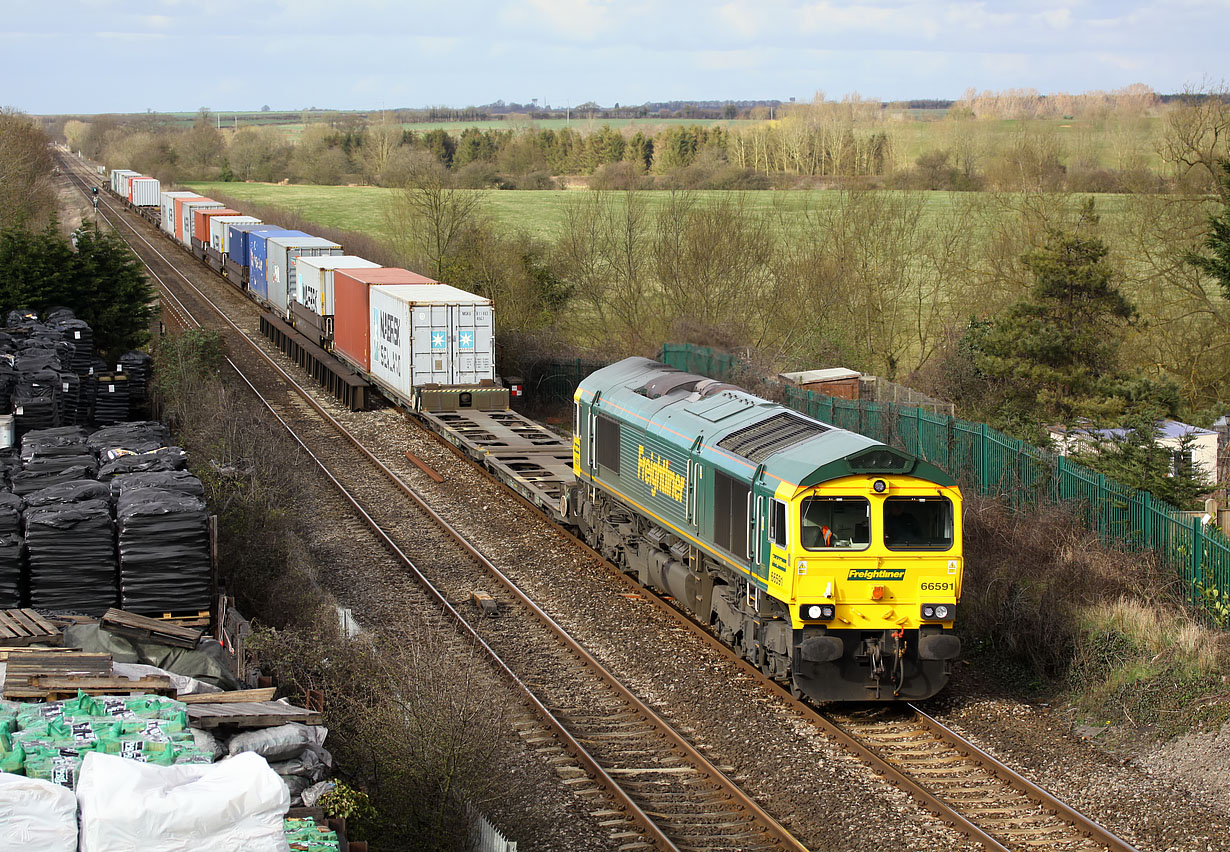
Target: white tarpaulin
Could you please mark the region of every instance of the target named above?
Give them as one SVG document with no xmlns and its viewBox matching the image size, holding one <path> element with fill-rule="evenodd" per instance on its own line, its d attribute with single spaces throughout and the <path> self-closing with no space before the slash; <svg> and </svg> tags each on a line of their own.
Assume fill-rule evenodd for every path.
<svg viewBox="0 0 1230 852">
<path fill-rule="evenodd" d="M 7 773 L 0 773 L 0 850 L 37 850 L 41 852 L 75 852 L 77 848 L 77 800 L 72 791 L 66 787 L 46 781 Z"/>
<path fill-rule="evenodd" d="M 86 754 L 76 789 L 80 812 L 80 852 L 245 852 L 289 852 L 283 829 L 283 817 L 289 806 L 289 795 L 280 777 L 256 754 L 244 753 L 211 765 L 179 765 L 163 767 L 98 753 Z"/>
</svg>

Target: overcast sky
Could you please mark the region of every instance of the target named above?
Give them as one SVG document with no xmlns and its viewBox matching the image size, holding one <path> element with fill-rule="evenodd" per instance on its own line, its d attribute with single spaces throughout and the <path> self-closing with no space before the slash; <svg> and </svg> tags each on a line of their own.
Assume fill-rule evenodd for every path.
<svg viewBox="0 0 1230 852">
<path fill-rule="evenodd" d="M 226 110 L 325 108 L 341 109 L 510 102 L 630 104 L 681 99 L 810 99 L 818 90 L 833 98 L 852 92 L 885 100 L 958 97 L 967 89 L 1035 88 L 1043 93 L 1117 88 L 1140 81 L 1163 93 L 1230 77 L 1230 0 L 1008 0 L 1004 2 L 794 2 L 790 0 L 609 0 L 464 0 L 421 2 L 364 0 L 282 0 L 267 3 L 220 0 L 0 0 L 0 103 L 34 113 Z"/>
</svg>

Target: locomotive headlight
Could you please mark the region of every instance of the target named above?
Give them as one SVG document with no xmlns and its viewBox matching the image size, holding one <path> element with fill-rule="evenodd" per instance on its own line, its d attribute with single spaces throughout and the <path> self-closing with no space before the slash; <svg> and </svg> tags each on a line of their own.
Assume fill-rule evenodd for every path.
<svg viewBox="0 0 1230 852">
<path fill-rule="evenodd" d="M 945 605 L 940 604 L 935 607 L 935 617 L 940 620 L 946 620 L 949 615 L 949 608 Z"/>
<path fill-rule="evenodd" d="M 873 490 L 878 494 L 884 493 L 887 489 L 887 483 L 881 479 L 876 479 L 873 484 Z"/>
<path fill-rule="evenodd" d="M 806 620 L 831 620 L 835 614 L 835 607 L 831 604 L 812 604 L 801 607 L 802 617 Z"/>
<path fill-rule="evenodd" d="M 922 617 L 926 619 L 931 619 L 935 617 L 935 606 L 928 604 L 924 604 L 922 607 Z"/>
</svg>

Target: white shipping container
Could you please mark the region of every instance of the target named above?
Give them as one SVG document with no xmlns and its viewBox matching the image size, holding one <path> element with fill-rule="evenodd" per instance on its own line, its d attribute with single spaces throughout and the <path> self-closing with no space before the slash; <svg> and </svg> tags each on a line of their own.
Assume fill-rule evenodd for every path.
<svg viewBox="0 0 1230 852">
<path fill-rule="evenodd" d="M 131 170 L 121 169 L 112 169 L 110 176 L 110 185 L 112 191 L 125 197 L 127 196 L 127 188 L 126 183 L 122 185 L 122 180 L 128 177 L 140 175 L 139 173 Z"/>
<path fill-rule="evenodd" d="M 289 303 L 292 298 L 297 298 L 297 287 L 295 259 L 302 256 L 341 255 L 343 251 L 340 245 L 324 238 L 309 236 L 270 236 L 267 241 L 266 265 L 268 278 L 268 299 L 284 317 L 289 315 Z"/>
<path fill-rule="evenodd" d="M 160 183 L 157 178 L 141 177 L 132 179 L 130 183 L 132 191 L 132 203 L 136 206 L 159 206 L 161 201 Z"/>
<path fill-rule="evenodd" d="M 193 232 L 195 224 L 193 212 L 197 210 L 223 208 L 224 204 L 208 199 L 203 199 L 199 201 L 185 201 L 180 205 L 183 222 L 182 227 L 182 243 L 191 250 L 193 237 L 196 236 Z"/>
<path fill-rule="evenodd" d="M 381 285 L 370 288 L 370 370 L 372 375 L 408 401 L 412 400 L 414 388 L 427 384 L 472 384 L 495 378 L 492 301 L 443 284 L 426 285 Z"/>
<path fill-rule="evenodd" d="M 188 191 L 167 191 L 160 193 L 161 211 L 160 228 L 171 236 L 175 235 L 175 209 L 174 200 L 178 198 L 201 197 L 196 193 Z"/>
<path fill-rule="evenodd" d="M 334 269 L 380 268 L 378 264 L 354 255 L 331 255 L 329 256 L 300 256 L 296 261 L 296 274 L 298 291 L 296 295 L 297 301 L 322 318 L 334 315 L 334 298 L 333 293 Z"/>
<path fill-rule="evenodd" d="M 227 215 L 225 216 L 212 216 L 208 218 L 210 231 L 209 240 L 210 245 L 215 251 L 225 254 L 229 249 L 229 226 L 235 224 L 260 224 L 261 220 L 255 217 L 242 215 Z"/>
</svg>

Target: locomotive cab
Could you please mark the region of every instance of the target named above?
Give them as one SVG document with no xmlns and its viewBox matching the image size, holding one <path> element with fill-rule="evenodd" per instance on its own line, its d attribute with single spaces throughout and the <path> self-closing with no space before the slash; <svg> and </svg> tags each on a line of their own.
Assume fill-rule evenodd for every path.
<svg viewBox="0 0 1230 852">
<path fill-rule="evenodd" d="M 789 570 L 782 578 L 782 600 L 789 600 L 793 643 L 791 669 L 796 688 L 820 700 L 847 700 L 927 697 L 946 679 L 948 663 L 958 655 L 961 645 L 952 631 L 961 589 L 960 498 L 957 488 L 911 477 L 866 475 L 841 477 L 806 489 L 799 489 L 785 501 L 785 529 L 774 528 L 770 545 L 771 563 Z"/>
</svg>

